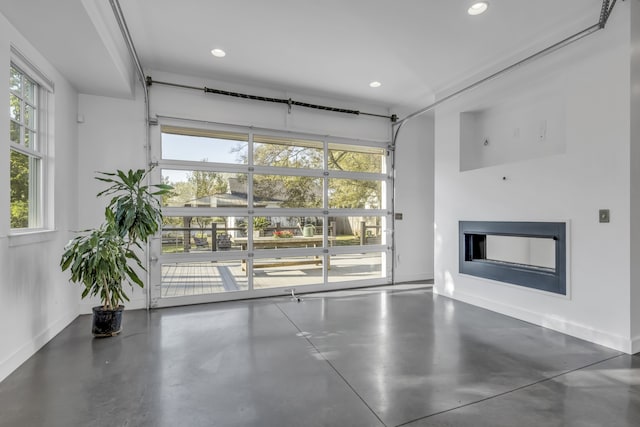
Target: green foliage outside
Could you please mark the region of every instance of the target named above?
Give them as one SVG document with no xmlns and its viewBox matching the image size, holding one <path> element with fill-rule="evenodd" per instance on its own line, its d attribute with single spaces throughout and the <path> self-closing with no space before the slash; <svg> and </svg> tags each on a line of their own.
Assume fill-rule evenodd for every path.
<svg viewBox="0 0 640 427">
<path fill-rule="evenodd" d="M 323 150 L 318 148 L 304 147 L 288 145 L 274 144 L 255 144 L 254 155 L 254 165 L 272 166 L 294 168 L 310 168 L 317 169 L 322 168 L 323 160 Z"/>
<path fill-rule="evenodd" d="M 317 177 L 255 174 L 254 179 L 254 195 L 256 200 L 265 201 L 278 201 L 280 208 L 317 208 L 322 206 L 322 180 Z M 278 144 L 256 144 L 254 152 L 254 164 L 287 168 L 310 169 L 321 169 L 323 164 L 323 153 L 322 149 Z M 184 206 L 207 197 L 227 193 L 229 190 L 225 174 L 205 171 L 194 171 L 189 173 L 186 181 L 178 182 L 164 182 L 174 186 L 174 191 L 163 199 L 164 205 Z M 340 179 L 330 179 L 331 208 L 350 208 L 381 207 L 381 186 L 379 181 Z M 382 155 L 365 152 L 329 150 L 329 169 L 356 172 L 380 173 L 382 169 Z M 244 180 L 246 175 L 236 176 L 240 181 Z M 242 161 L 246 161 L 246 155 L 242 155 Z M 198 224 L 203 227 L 209 224 Z M 175 226 L 183 226 L 177 222 Z"/>
<path fill-rule="evenodd" d="M 10 150 L 10 224 L 11 228 L 25 228 L 29 227 L 29 157 L 26 155 L 14 150 Z"/>
<path fill-rule="evenodd" d="M 162 196 L 162 202 L 163 206 L 186 206 L 194 203 L 198 200 L 218 194 L 223 194 L 229 191 L 227 180 L 224 174 L 210 171 L 194 171 L 187 174 L 187 181 L 170 182 L 169 177 L 163 177 L 163 184 L 170 185 L 173 187 L 173 191 L 169 192 Z M 208 159 L 202 159 L 204 163 Z"/>
<path fill-rule="evenodd" d="M 26 97 L 27 101 L 34 103 L 34 84 L 19 71 L 12 66 L 9 75 L 9 84 L 11 92 L 9 96 L 9 138 L 12 143 L 29 147 L 31 143 L 29 136 L 34 133 L 23 127 L 26 122 L 33 130 L 34 107 L 24 102 L 20 97 Z M 29 156 L 10 148 L 10 228 L 25 228 L 36 226 L 38 224 L 29 224 L 30 176 L 30 161 Z M 33 174 L 38 173 L 34 169 Z"/>
<path fill-rule="evenodd" d="M 321 179 L 312 177 L 298 176 L 264 175 L 254 175 L 254 196 L 257 201 L 279 201 L 280 207 L 287 208 L 317 208 L 322 207 L 322 183 Z"/>
<path fill-rule="evenodd" d="M 282 208 L 322 208 L 323 179 L 318 177 L 278 175 L 264 175 L 256 173 L 253 177 L 254 201 L 258 204 L 275 204 Z M 164 206 L 195 206 L 196 201 L 206 204 L 207 197 L 229 193 L 228 179 L 233 174 L 207 171 L 193 171 L 187 175 L 186 181 L 171 182 L 165 177 L 164 183 L 173 185 L 175 191 L 162 197 Z M 257 166 L 269 166 L 286 168 L 323 170 L 324 162 L 324 150 L 315 146 L 292 145 L 273 143 L 254 143 L 253 163 Z M 382 207 L 382 183 L 378 180 L 362 180 L 329 178 L 329 207 L 334 208 L 346 208 L 357 209 Z M 339 150 L 329 147 L 327 169 L 335 171 L 382 173 L 383 153 L 366 150 Z M 165 217 L 164 226 L 177 228 L 197 226 L 202 230 L 208 229 L 212 221 L 210 217 L 195 217 Z M 247 175 L 243 173 L 235 176 L 236 182 L 247 189 L 246 180 Z M 339 244 L 359 244 L 359 239 L 354 239 L 335 242 Z M 238 154 L 240 164 L 248 164 L 247 154 Z M 254 223 L 254 229 L 261 230 L 261 225 Z M 247 153 L 239 147 L 236 153 Z"/>
<path fill-rule="evenodd" d="M 382 194 L 382 189 L 380 181 L 359 180 L 345 179 L 330 179 L 329 187 L 330 195 L 330 207 L 335 208 L 381 208 Z M 334 170 L 358 172 L 362 172 L 381 173 L 382 169 L 381 155 L 368 153 L 351 151 L 329 150 L 329 169 Z"/>
<path fill-rule="evenodd" d="M 381 208 L 381 188 L 380 181 L 343 179 L 329 179 L 330 204 L 330 208 Z"/>
<path fill-rule="evenodd" d="M 375 154 L 351 151 L 329 150 L 328 159 L 329 165 L 329 169 L 334 170 L 340 170 L 366 172 L 379 173 L 382 171 L 381 156 Z"/>
<path fill-rule="evenodd" d="M 254 230 L 264 230 L 270 226 L 271 226 L 271 224 L 269 220 L 265 217 L 254 217 L 253 222 Z"/>
<path fill-rule="evenodd" d="M 194 188 L 195 198 L 198 199 L 212 195 L 226 193 L 228 189 L 227 183 L 220 174 L 214 172 L 204 171 L 193 171 L 189 177 L 189 182 Z M 206 162 L 206 159 L 202 160 Z"/>
</svg>

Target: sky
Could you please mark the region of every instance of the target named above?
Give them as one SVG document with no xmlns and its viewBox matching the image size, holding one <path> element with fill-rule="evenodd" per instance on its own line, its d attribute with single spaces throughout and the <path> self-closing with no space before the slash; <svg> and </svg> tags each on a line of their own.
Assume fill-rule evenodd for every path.
<svg viewBox="0 0 640 427">
<path fill-rule="evenodd" d="M 165 134 L 162 134 L 162 159 L 193 161 L 207 161 L 220 163 L 241 164 L 246 163 L 242 160 L 241 156 L 247 157 L 248 143 L 243 141 L 227 140 L 212 138 L 170 134 Z M 168 176 L 171 182 L 186 181 L 189 171 L 164 170 L 163 175 Z M 241 151 L 233 151 L 239 147 L 243 147 Z"/>
</svg>

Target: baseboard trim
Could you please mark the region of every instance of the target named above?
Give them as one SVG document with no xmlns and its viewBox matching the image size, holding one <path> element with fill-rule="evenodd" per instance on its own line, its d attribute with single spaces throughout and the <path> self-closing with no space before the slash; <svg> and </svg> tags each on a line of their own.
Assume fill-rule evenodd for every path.
<svg viewBox="0 0 640 427">
<path fill-rule="evenodd" d="M 421 273 L 423 274 L 398 274 L 394 276 L 394 283 L 416 282 L 433 280 L 434 276 L 433 274 Z"/>
<path fill-rule="evenodd" d="M 434 293 L 505 315 L 540 326 L 619 351 L 629 354 L 640 351 L 640 336 L 632 340 L 600 330 L 595 328 L 556 317 L 535 312 L 519 307 L 487 299 L 474 295 L 456 291 L 451 294 L 441 293 L 434 286 Z"/>
<path fill-rule="evenodd" d="M 2 381 L 25 362 L 73 321 L 77 318 L 77 313 L 69 313 L 51 324 L 45 330 L 23 345 L 0 363 L 0 382 Z"/>
<path fill-rule="evenodd" d="M 640 336 L 637 336 L 632 339 L 631 348 L 632 353 L 630 354 L 635 354 L 639 352 L 640 352 Z"/>
</svg>

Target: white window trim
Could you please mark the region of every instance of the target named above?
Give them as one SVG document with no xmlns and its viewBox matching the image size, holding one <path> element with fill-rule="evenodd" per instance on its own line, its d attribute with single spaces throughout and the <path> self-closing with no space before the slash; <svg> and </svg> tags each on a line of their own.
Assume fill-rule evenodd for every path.
<svg viewBox="0 0 640 427">
<path fill-rule="evenodd" d="M 54 83 L 35 65 L 31 62 L 17 49 L 13 46 L 11 46 L 11 62 L 28 74 L 31 79 L 32 79 L 48 92 L 50 93 L 54 93 Z"/>
<path fill-rule="evenodd" d="M 15 47 L 11 46 L 10 64 L 17 68 L 38 85 L 37 126 L 37 136 L 40 149 L 36 150 L 9 141 L 8 148 L 33 157 L 39 158 L 41 162 L 41 170 L 38 179 L 39 192 L 38 199 L 34 201 L 42 207 L 40 214 L 40 226 L 31 228 L 8 228 L 9 246 L 15 246 L 49 240 L 55 230 L 53 196 L 54 186 L 53 181 L 54 177 L 50 162 L 51 145 L 53 139 L 50 133 L 50 124 L 52 120 L 54 84 L 40 69 L 31 62 Z"/>
</svg>

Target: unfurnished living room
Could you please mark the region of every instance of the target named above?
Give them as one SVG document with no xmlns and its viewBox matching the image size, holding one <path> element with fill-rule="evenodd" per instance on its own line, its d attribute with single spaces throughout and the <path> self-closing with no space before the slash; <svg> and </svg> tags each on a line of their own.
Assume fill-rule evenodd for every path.
<svg viewBox="0 0 640 427">
<path fill-rule="evenodd" d="M 7 146 L 0 154 L 0 284 L 0 427 L 29 426 L 488 426 L 640 426 L 640 244 L 640 0 L 402 0 L 270 0 L 207 1 L 203 0 L 3 0 L 0 4 L 0 55 L 8 73 L 8 114 L 0 122 Z"/>
</svg>

